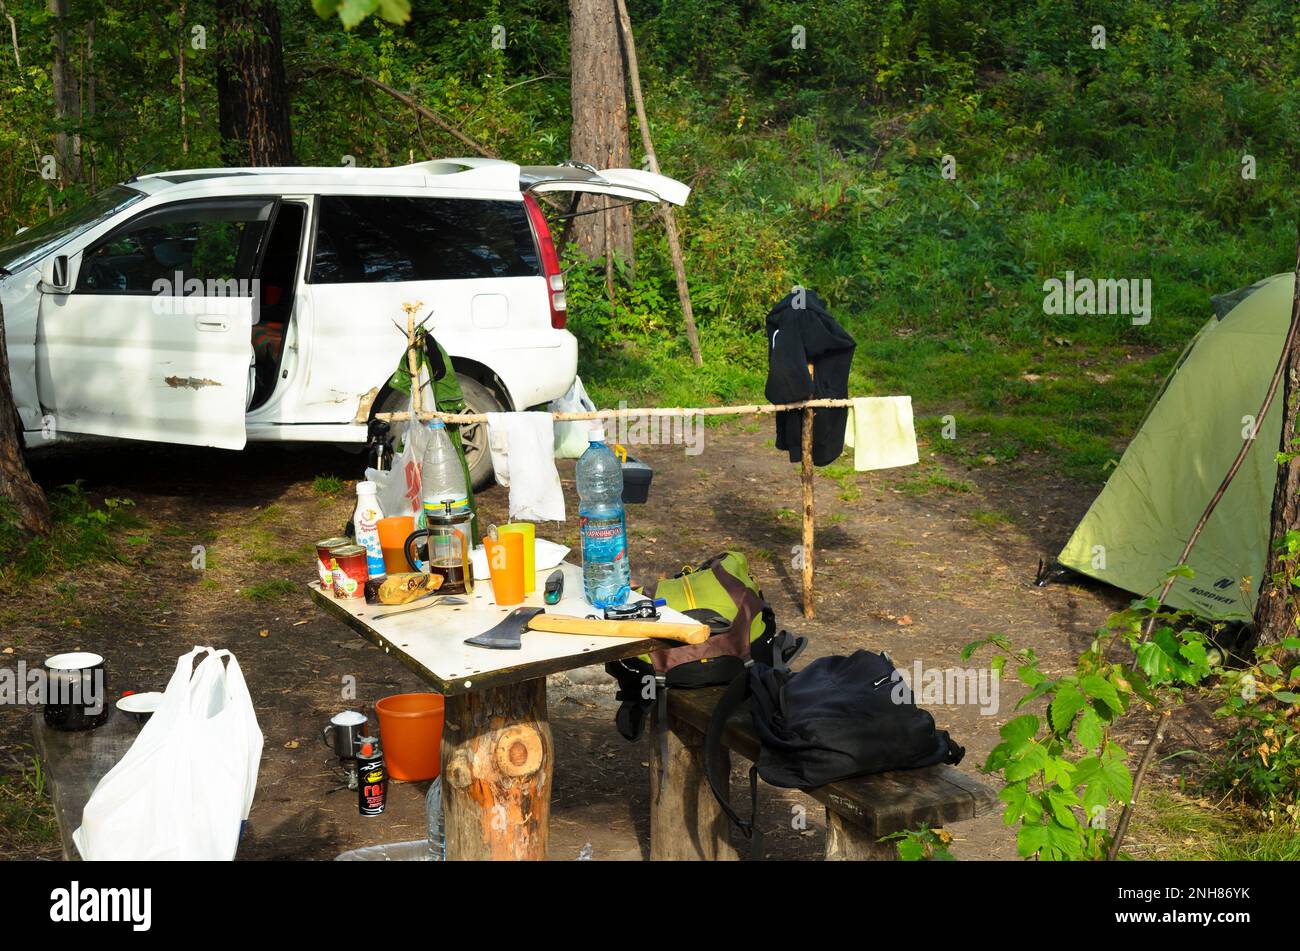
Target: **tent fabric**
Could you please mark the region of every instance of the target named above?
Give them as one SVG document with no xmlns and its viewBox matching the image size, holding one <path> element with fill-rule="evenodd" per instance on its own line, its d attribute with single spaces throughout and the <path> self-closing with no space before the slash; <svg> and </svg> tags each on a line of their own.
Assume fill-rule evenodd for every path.
<svg viewBox="0 0 1300 951">
<path fill-rule="evenodd" d="M 1258 283 L 1225 315 L 1212 317 L 1169 379 L 1109 480 L 1057 558 L 1063 566 L 1141 596 L 1156 592 L 1178 560 L 1183 546 L 1236 455 L 1267 390 L 1289 326 L 1295 277 L 1287 272 Z M 1281 400 L 1275 400 L 1264 420 L 1255 429 L 1255 443 L 1188 558 L 1195 576 L 1177 578 L 1166 603 L 1217 620 L 1250 620 L 1265 563 L 1282 415 Z"/>
</svg>

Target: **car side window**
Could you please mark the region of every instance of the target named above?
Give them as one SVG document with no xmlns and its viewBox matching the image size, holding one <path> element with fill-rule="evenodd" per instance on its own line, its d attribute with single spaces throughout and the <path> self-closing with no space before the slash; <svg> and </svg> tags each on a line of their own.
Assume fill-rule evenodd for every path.
<svg viewBox="0 0 1300 951">
<path fill-rule="evenodd" d="M 338 195 L 322 197 L 309 282 L 319 284 L 345 284 L 523 276 L 540 274 L 537 252 L 523 202 L 468 199 Z"/>
<path fill-rule="evenodd" d="M 141 214 L 88 249 L 82 258 L 76 292 L 177 296 L 252 296 L 251 280 L 275 201 L 268 199 L 198 200 L 162 207 Z"/>
</svg>

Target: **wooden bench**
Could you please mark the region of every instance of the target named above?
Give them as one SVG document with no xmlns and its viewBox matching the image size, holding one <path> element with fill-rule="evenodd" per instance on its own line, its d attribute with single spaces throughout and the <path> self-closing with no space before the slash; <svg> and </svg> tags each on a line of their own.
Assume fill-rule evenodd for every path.
<svg viewBox="0 0 1300 951">
<path fill-rule="evenodd" d="M 41 710 L 34 713 L 32 725 L 36 754 L 41 762 L 46 784 L 51 796 L 65 860 L 80 859 L 72 837 L 81 823 L 83 810 L 92 792 L 106 773 L 113 768 L 135 741 L 141 728 L 133 718 L 113 708 L 106 723 L 92 731 L 62 732 L 51 729 L 45 724 Z"/>
<path fill-rule="evenodd" d="M 995 790 L 950 766 L 941 765 L 919 769 L 890 772 L 838 782 L 804 792 L 825 806 L 827 832 L 825 856 L 827 860 L 890 860 L 898 857 L 894 841 L 880 842 L 882 836 L 924 825 L 934 828 L 995 812 L 1000 806 Z M 654 709 L 650 722 L 651 824 L 651 860 L 729 860 L 739 858 L 729 839 L 729 822 L 711 793 L 705 774 L 703 755 L 704 734 L 724 687 L 669 690 L 667 764 L 663 767 Z M 729 750 L 754 763 L 761 747 L 746 706 L 728 721 L 723 736 L 723 753 L 729 771 Z"/>
</svg>

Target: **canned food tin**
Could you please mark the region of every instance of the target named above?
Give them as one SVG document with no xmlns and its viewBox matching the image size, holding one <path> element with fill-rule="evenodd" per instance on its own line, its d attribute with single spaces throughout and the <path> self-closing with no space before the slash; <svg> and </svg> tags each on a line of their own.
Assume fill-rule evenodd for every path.
<svg viewBox="0 0 1300 951">
<path fill-rule="evenodd" d="M 364 587 L 368 577 L 367 564 L 367 549 L 362 545 L 349 545 L 330 551 L 334 561 L 333 581 L 335 597 L 342 599 L 364 599 Z"/>
<path fill-rule="evenodd" d="M 333 586 L 332 557 L 331 551 L 352 544 L 349 538 L 343 537 L 335 537 L 321 540 L 315 543 L 317 558 L 318 578 L 323 591 L 332 591 Z"/>
</svg>

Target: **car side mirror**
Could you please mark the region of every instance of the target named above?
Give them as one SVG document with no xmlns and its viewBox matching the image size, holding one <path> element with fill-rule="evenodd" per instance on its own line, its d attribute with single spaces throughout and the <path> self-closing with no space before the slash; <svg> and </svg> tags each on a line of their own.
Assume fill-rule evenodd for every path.
<svg viewBox="0 0 1300 951">
<path fill-rule="evenodd" d="M 41 272 L 41 288 L 43 292 L 65 294 L 71 290 L 70 279 L 69 259 L 67 255 L 55 255 L 48 258 L 42 263 Z"/>
</svg>

